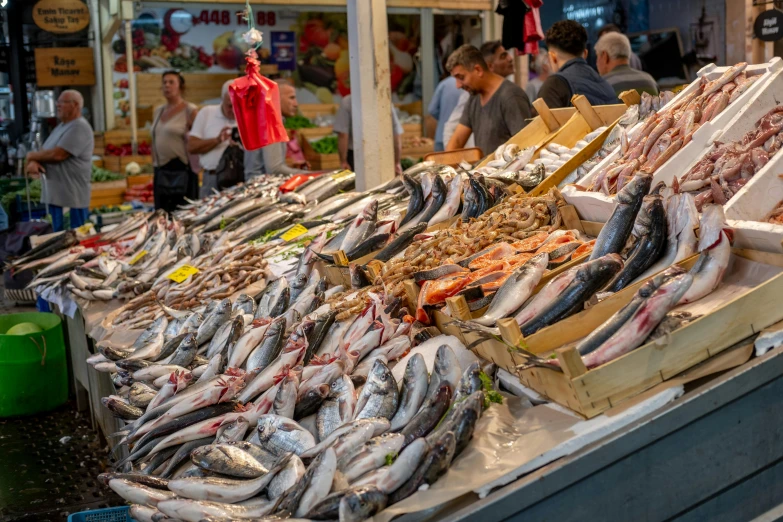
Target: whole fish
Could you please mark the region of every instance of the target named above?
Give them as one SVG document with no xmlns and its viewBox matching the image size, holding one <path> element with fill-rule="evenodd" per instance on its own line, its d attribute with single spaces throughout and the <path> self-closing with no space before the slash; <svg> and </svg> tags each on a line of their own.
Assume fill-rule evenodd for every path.
<svg viewBox="0 0 783 522">
<path fill-rule="evenodd" d="M 399 231 L 394 239 L 390 242 L 380 251 L 376 254 L 374 259 L 384 262 L 386 262 L 409 246 L 415 236 L 427 230 L 428 224 L 421 222 L 416 225 L 409 228 L 404 231 Z"/>
<path fill-rule="evenodd" d="M 239 480 L 220 477 L 207 477 L 203 478 L 197 477 L 170 480 L 168 484 L 170 491 L 181 497 L 190 499 L 220 502 L 228 504 L 240 502 L 253 497 L 266 488 L 276 474 L 286 466 L 291 457 L 291 453 L 280 458 L 279 462 L 266 474 L 252 480 Z"/>
<path fill-rule="evenodd" d="M 425 361 L 422 354 L 418 353 L 410 357 L 407 364 L 402 382 L 402 387 L 399 406 L 397 411 L 391 421 L 390 431 L 398 431 L 405 427 L 412 418 L 417 414 L 427 395 L 428 385 L 428 375 Z"/>
<path fill-rule="evenodd" d="M 158 393 L 158 390 L 142 382 L 134 382 L 129 389 L 128 400 L 131 405 L 140 408 L 147 408 L 148 406 Z"/>
<path fill-rule="evenodd" d="M 693 277 L 689 274 L 680 274 L 663 283 L 636 311 L 630 319 L 607 340 L 599 347 L 582 358 L 587 368 L 593 368 L 599 366 L 635 349 L 642 344 L 656 326 L 662 321 L 664 317 L 677 303 L 687 291 L 693 281 Z"/>
<path fill-rule="evenodd" d="M 345 252 L 347 258 L 350 260 L 358 259 L 383 248 L 385 246 L 392 235 L 389 233 L 375 233 L 363 241 L 357 244 L 351 249 Z"/>
<path fill-rule="evenodd" d="M 597 238 L 589 259 L 594 260 L 611 253 L 619 253 L 624 246 L 633 228 L 636 216 L 640 209 L 644 198 L 650 188 L 652 177 L 648 175 L 636 175 L 631 181 L 624 186 L 617 196 L 617 205 L 607 222 L 601 230 Z"/>
<path fill-rule="evenodd" d="M 249 402 L 260 394 L 269 389 L 275 382 L 275 376 L 279 374 L 281 370 L 287 366 L 292 367 L 296 366 L 301 360 L 306 349 L 306 344 L 299 342 L 289 342 L 278 356 L 251 379 L 247 384 L 242 392 L 238 397 L 238 400 L 243 403 Z"/>
<path fill-rule="evenodd" d="M 189 333 L 183 339 L 179 345 L 168 363 L 169 364 L 183 367 L 187 367 L 194 361 L 198 347 L 196 343 L 196 335 Z"/>
<path fill-rule="evenodd" d="M 566 288 L 546 305 L 542 307 L 537 314 L 521 325 L 523 335 L 528 336 L 569 316 L 582 310 L 585 302 L 600 289 L 616 274 L 620 271 L 623 265 L 622 259 L 618 254 L 612 253 L 596 259 L 589 261 L 578 267 L 572 280 Z"/>
<path fill-rule="evenodd" d="M 376 360 L 366 383 L 361 391 L 357 402 L 355 420 L 378 417 L 391 419 L 396 412 L 399 400 L 397 383 L 388 367 L 380 360 Z"/>
<path fill-rule="evenodd" d="M 231 311 L 231 301 L 228 299 L 222 299 L 212 313 L 207 316 L 204 321 L 199 327 L 196 336 L 196 344 L 200 346 L 211 340 L 219 327 L 228 321 Z"/>
<path fill-rule="evenodd" d="M 267 495 L 270 500 L 275 500 L 279 498 L 288 490 L 303 479 L 306 470 L 304 464 L 298 456 L 292 455 L 286 466 L 277 473 L 267 487 Z"/>
<path fill-rule="evenodd" d="M 263 339 L 270 325 L 252 326 L 256 323 L 251 323 L 251 327 L 242 334 L 235 344 L 228 360 L 227 366 L 231 368 L 237 368 L 241 367 L 248 357 L 259 345 Z"/>
<path fill-rule="evenodd" d="M 355 219 L 350 226 L 342 243 L 341 249 L 346 252 L 351 250 L 360 243 L 372 235 L 375 230 L 378 206 L 378 202 L 374 200 L 369 203 Z"/>
<path fill-rule="evenodd" d="M 287 375 L 279 384 L 274 400 L 272 409 L 272 413 L 279 416 L 293 419 L 297 399 L 298 379 Z"/>
<path fill-rule="evenodd" d="M 456 448 L 456 439 L 453 432 L 448 431 L 435 441 L 422 461 L 408 480 L 398 489 L 390 495 L 389 502 L 393 504 L 405 499 L 414 493 L 424 484 L 431 485 L 446 472 L 454 456 Z"/>
<path fill-rule="evenodd" d="M 421 184 L 409 175 L 403 174 L 402 179 L 404 185 L 410 196 L 408 207 L 405 217 L 400 222 L 399 227 L 401 228 L 416 217 L 422 210 L 424 208 L 425 202 L 424 196 Z"/>
<path fill-rule="evenodd" d="M 337 469 L 344 474 L 346 480 L 351 483 L 366 473 L 379 468 L 385 464 L 388 455 L 397 455 L 403 447 L 405 436 L 402 434 L 388 433 L 373 438 L 357 447 L 338 461 Z"/>
<path fill-rule="evenodd" d="M 167 400 L 179 391 L 185 388 L 192 379 L 192 374 L 182 371 L 175 371 L 170 374 L 168 382 L 162 387 L 151 401 L 147 404 L 146 411 L 151 410 Z M 141 383 L 134 383 L 134 385 L 139 384 L 144 385 Z"/>
<path fill-rule="evenodd" d="M 338 194 L 321 202 L 308 211 L 308 216 L 321 217 L 325 218 L 366 197 L 363 193 L 349 192 L 350 193 Z"/>
<path fill-rule="evenodd" d="M 273 510 L 275 503 L 267 500 L 249 505 L 207 501 L 182 498 L 177 498 L 159 502 L 156 510 L 167 518 L 160 518 L 156 516 L 155 521 L 162 520 L 176 520 L 186 522 L 199 522 L 203 520 L 215 521 L 220 520 L 244 520 L 249 519 L 258 520 L 267 515 Z"/>
<path fill-rule="evenodd" d="M 360 522 L 371 517 L 385 508 L 388 502 L 388 496 L 377 489 L 372 487 L 363 487 L 349 491 L 340 501 L 338 509 L 338 516 L 340 521 L 347 522 Z"/>
<path fill-rule="evenodd" d="M 331 489 L 337 466 L 337 460 L 333 449 L 328 448 L 314 459 L 308 468 L 307 473 L 309 475 L 306 488 L 300 498 L 298 505 L 295 509 L 294 517 L 303 517 L 317 504 L 327 497 Z"/>
<path fill-rule="evenodd" d="M 487 326 L 492 326 L 500 319 L 506 317 L 520 307 L 530 296 L 540 281 L 549 264 L 549 255 L 545 252 L 536 255 L 513 272 L 498 290 L 484 315 L 473 322 Z"/>
<path fill-rule="evenodd" d="M 455 391 L 454 392 L 453 403 L 463 402 L 463 400 L 477 391 L 483 389 L 483 384 L 480 376 L 482 372 L 481 366 L 478 361 L 474 361 L 465 369 Z"/>
<path fill-rule="evenodd" d="M 455 216 L 461 203 L 462 190 L 463 180 L 461 175 L 455 175 L 449 183 L 448 193 L 444 202 L 438 211 L 428 220 L 428 226 L 432 226 L 447 220 Z"/>
<path fill-rule="evenodd" d="M 429 449 L 428 444 L 424 438 L 420 438 L 415 440 L 405 448 L 401 452 L 390 466 L 381 468 L 362 477 L 353 484 L 355 486 L 374 486 L 386 494 L 390 494 L 400 488 L 413 474 L 416 470 Z"/>
<path fill-rule="evenodd" d="M 153 488 L 134 482 L 123 479 L 113 479 L 109 481 L 108 486 L 116 493 L 128 502 L 153 507 L 159 502 L 164 500 L 173 499 L 176 495 L 169 491 Z"/>
<path fill-rule="evenodd" d="M 404 436 L 403 446 L 407 445 L 417 438 L 425 436 L 436 426 L 448 409 L 451 403 L 453 388 L 447 383 L 443 383 L 433 395 L 429 396 L 419 411 L 402 429 L 400 433 Z"/>
<path fill-rule="evenodd" d="M 351 378 L 346 375 L 343 375 L 331 382 L 329 394 L 320 407 L 317 413 L 316 421 L 318 440 L 324 440 L 339 427 L 349 422 L 353 417 L 357 399 L 355 389 Z"/>
<path fill-rule="evenodd" d="M 165 478 L 170 478 L 178 467 L 190 457 L 191 451 L 206 445 L 212 444 L 215 440 L 213 437 L 208 437 L 187 442 L 181 445 L 170 459 L 164 470 L 160 473 L 160 477 Z"/>
<path fill-rule="evenodd" d="M 236 316 L 230 323 L 229 332 L 223 345 L 219 352 L 225 359 L 229 359 L 232 354 L 234 346 L 237 344 L 243 333 L 245 325 L 244 317 L 252 317 L 248 315 L 246 316 Z"/>
<path fill-rule="evenodd" d="M 289 452 L 300 455 L 315 445 L 315 440 L 311 433 L 303 428 L 297 423 L 291 419 L 286 418 L 271 414 L 267 414 L 259 417 L 258 424 L 258 436 L 262 446 L 277 455 L 281 456 Z"/>
<path fill-rule="evenodd" d="M 266 468 L 251 455 L 238 447 L 224 444 L 213 444 L 194 449 L 191 453 L 191 461 L 203 469 L 229 476 L 241 478 L 256 478 L 269 472 Z"/>
<path fill-rule="evenodd" d="M 427 202 L 419 214 L 415 216 L 404 225 L 400 227 L 401 233 L 409 229 L 421 222 L 429 222 L 441 208 L 446 200 L 448 190 L 441 176 L 435 176 L 433 182 L 431 198 Z"/>
<path fill-rule="evenodd" d="M 702 251 L 696 262 L 689 272 L 693 279 L 693 283 L 677 304 L 684 304 L 696 301 L 714 291 L 722 280 L 729 263 L 731 255 L 731 246 L 729 238 L 725 231 L 721 231 L 720 238 L 716 244 Z"/>
<path fill-rule="evenodd" d="M 627 286 L 659 259 L 665 250 L 667 233 L 666 224 L 666 217 L 661 196 L 646 196 L 651 199 L 642 206 L 636 219 L 637 224 L 640 224 L 644 232 L 637 240 L 636 244 L 629 255 L 623 267 L 608 284 L 604 291 L 611 292 L 616 292 Z"/>
<path fill-rule="evenodd" d="M 462 376 L 462 370 L 459 361 L 451 348 L 446 344 L 442 344 L 437 350 L 430 379 L 426 397 L 428 400 L 438 394 L 441 385 L 448 384 L 452 391 L 456 388 Z"/>
<path fill-rule="evenodd" d="M 284 300 L 286 304 L 282 305 L 283 309 L 288 308 L 288 299 L 290 292 L 288 282 L 285 277 L 280 277 L 269 284 L 264 290 L 258 300 L 258 304 L 255 315 L 255 319 L 277 316 L 272 314 L 273 310 L 280 309 L 279 301 Z M 286 289 L 288 292 L 286 295 Z"/>
<path fill-rule="evenodd" d="M 233 303 L 231 313 L 232 316 L 239 314 L 247 314 L 254 315 L 256 309 L 256 305 L 255 301 L 251 297 L 246 294 L 240 294 Z"/>
<path fill-rule="evenodd" d="M 140 408 L 134 406 L 124 400 L 123 398 L 115 396 L 108 396 L 101 399 L 103 405 L 109 409 L 114 415 L 114 416 L 122 419 L 131 420 L 137 419 L 143 415 L 144 411 Z"/>
</svg>

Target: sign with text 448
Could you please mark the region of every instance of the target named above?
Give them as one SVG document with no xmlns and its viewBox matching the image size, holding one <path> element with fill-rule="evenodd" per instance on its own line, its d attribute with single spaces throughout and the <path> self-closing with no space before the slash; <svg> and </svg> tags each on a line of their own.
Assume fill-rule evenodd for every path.
<svg viewBox="0 0 783 522">
<path fill-rule="evenodd" d="M 71 48 L 35 48 L 35 65 L 38 87 L 51 87 L 81 85 L 95 85 L 94 53 L 91 47 L 73 47 Z"/>
</svg>

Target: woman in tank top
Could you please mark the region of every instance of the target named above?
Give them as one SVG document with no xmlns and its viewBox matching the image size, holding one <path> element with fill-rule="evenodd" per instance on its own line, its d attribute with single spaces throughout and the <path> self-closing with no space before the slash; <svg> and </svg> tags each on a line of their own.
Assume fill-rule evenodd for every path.
<svg viewBox="0 0 783 522">
<path fill-rule="evenodd" d="M 151 132 L 154 173 L 154 200 L 156 209 L 163 209 L 169 212 L 175 210 L 177 206 L 185 202 L 185 197 L 197 198 L 198 181 L 190 166 L 186 147 L 187 137 L 197 113 L 197 106 L 184 100 L 185 80 L 178 71 L 165 71 L 162 76 L 162 91 L 167 103 L 155 110 Z"/>
</svg>

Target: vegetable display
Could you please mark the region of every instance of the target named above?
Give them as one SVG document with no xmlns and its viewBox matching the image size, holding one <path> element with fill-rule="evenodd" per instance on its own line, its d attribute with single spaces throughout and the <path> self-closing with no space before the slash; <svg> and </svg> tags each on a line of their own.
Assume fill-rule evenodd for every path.
<svg viewBox="0 0 783 522">
<path fill-rule="evenodd" d="M 336 154 L 338 151 L 338 140 L 336 136 L 326 136 L 318 140 L 311 142 L 311 146 L 317 153 L 322 154 Z"/>
</svg>

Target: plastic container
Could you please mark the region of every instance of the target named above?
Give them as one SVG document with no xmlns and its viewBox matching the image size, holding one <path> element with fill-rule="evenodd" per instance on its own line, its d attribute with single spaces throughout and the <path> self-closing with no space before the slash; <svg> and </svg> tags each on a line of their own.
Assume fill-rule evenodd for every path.
<svg viewBox="0 0 783 522">
<path fill-rule="evenodd" d="M 0 332 L 5 332 L 14 325 L 25 322 L 35 323 L 42 328 L 44 332 L 27 335 L 8 335 L 0 334 L 0 417 L 28 415 L 53 409 L 67 401 L 68 395 L 68 378 L 64 338 L 60 319 L 56 314 L 31 312 L 31 313 L 12 314 L 0 316 Z"/>
<path fill-rule="evenodd" d="M 68 516 L 67 522 L 134 522 L 130 515 L 130 510 L 128 506 L 108 508 L 86 511 L 72 514 Z"/>
</svg>

